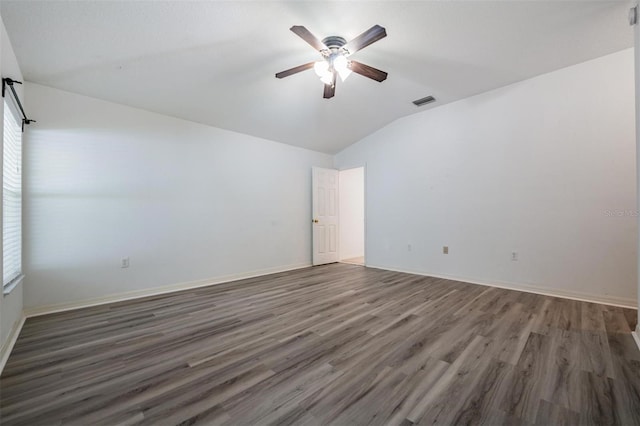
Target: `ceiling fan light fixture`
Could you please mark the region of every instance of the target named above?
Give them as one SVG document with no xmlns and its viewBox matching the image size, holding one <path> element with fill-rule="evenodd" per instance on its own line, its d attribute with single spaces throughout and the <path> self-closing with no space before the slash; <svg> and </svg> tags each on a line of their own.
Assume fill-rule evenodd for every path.
<svg viewBox="0 0 640 426">
<path fill-rule="evenodd" d="M 333 74 L 331 71 L 327 70 L 327 71 L 320 79 L 324 84 L 328 85 L 332 85 L 333 83 Z"/>
<path fill-rule="evenodd" d="M 359 62 L 347 60 L 352 54 L 387 36 L 385 28 L 375 25 L 369 29 L 348 42 L 341 36 L 329 36 L 320 41 L 304 26 L 294 25 L 289 29 L 314 48 L 322 56 L 322 60 L 314 62 L 309 62 L 275 74 L 275 78 L 283 78 L 312 68 L 324 84 L 323 93 L 323 99 L 329 99 L 335 96 L 335 86 L 337 75 L 344 81 L 353 72 L 378 82 L 386 80 L 388 73 Z"/>
<path fill-rule="evenodd" d="M 314 63 L 314 70 L 317 76 L 322 78 L 323 77 L 327 74 L 329 68 L 329 64 L 326 60 L 322 60 Z"/>
<path fill-rule="evenodd" d="M 335 57 L 333 61 L 333 67 L 338 73 L 343 83 L 352 72 L 349 68 L 349 62 L 346 57 L 341 54 Z"/>
<path fill-rule="evenodd" d="M 343 83 L 352 72 L 349 68 L 342 70 L 337 70 L 342 82 L 343 80 Z"/>
</svg>

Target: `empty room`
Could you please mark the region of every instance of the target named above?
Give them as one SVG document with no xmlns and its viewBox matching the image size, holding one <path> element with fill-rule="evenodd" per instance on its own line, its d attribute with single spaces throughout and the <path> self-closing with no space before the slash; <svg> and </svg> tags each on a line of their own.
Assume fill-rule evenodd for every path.
<svg viewBox="0 0 640 426">
<path fill-rule="evenodd" d="M 640 102 L 640 31 L 636 1 L 119 1 L 1 0 L 0 5 L 0 73 L 2 77 L 2 256 L 3 294 L 0 298 L 0 425 L 12 425 L 640 425 L 639 254 L 638 106 Z"/>
</svg>

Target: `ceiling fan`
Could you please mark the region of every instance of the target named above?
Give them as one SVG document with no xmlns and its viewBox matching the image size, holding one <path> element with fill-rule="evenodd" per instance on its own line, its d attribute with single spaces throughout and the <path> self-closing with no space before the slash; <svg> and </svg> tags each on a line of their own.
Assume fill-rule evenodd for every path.
<svg viewBox="0 0 640 426">
<path fill-rule="evenodd" d="M 367 65 L 348 59 L 350 55 L 387 36 L 385 28 L 375 25 L 347 43 L 343 37 L 335 36 L 326 37 L 321 41 L 303 26 L 293 26 L 289 29 L 322 54 L 322 60 L 305 64 L 277 73 L 275 78 L 282 78 L 313 68 L 324 84 L 323 98 L 332 98 L 335 94 L 335 85 L 338 74 L 343 82 L 352 72 L 354 72 L 379 82 L 384 81 L 387 77 L 387 73 Z"/>
</svg>

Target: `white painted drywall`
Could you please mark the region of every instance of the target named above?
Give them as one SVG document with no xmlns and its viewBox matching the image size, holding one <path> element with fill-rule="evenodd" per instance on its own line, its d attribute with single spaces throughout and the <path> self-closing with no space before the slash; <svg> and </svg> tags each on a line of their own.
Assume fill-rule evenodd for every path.
<svg viewBox="0 0 640 426">
<path fill-rule="evenodd" d="M 3 348 L 17 324 L 21 320 L 23 308 L 23 284 L 20 284 L 12 290 L 10 294 L 4 296 L 0 295 L 0 348 Z M 0 72 L 3 78 L 8 77 L 22 82 L 22 75 L 15 55 L 3 23 L 0 16 Z M 4 128 L 3 122 L 4 116 L 4 102 L 0 99 L 0 122 Z M 19 96 L 24 100 L 23 89 L 21 86 L 16 84 L 15 87 Z M 2 151 L 0 148 L 0 170 L 2 167 Z M 2 245 L 0 242 L 0 258 L 2 258 Z M 0 276 L 2 276 L 2 263 L 0 260 Z M 0 200 L 2 192 L 0 184 Z M 0 208 L 0 224 L 2 213 Z M 29 104 L 25 103 L 25 109 Z M 2 175 L 0 172 L 0 180 Z"/>
<path fill-rule="evenodd" d="M 26 89 L 27 102 L 38 121 L 29 132 L 24 152 L 25 185 L 25 265 L 26 269 L 25 306 L 29 308 L 91 299 L 185 282 L 310 264 L 311 244 L 311 166 L 332 167 L 332 156 L 94 99 L 34 84 L 27 84 Z M 121 257 L 130 257 L 130 268 L 120 268 Z"/>
<path fill-rule="evenodd" d="M 339 200 L 340 222 L 340 260 L 364 256 L 364 168 L 360 167 L 346 170 L 341 170 L 339 174 Z"/>
<path fill-rule="evenodd" d="M 335 155 L 334 166 L 342 169 L 367 163 L 366 186 L 367 234 L 365 239 L 368 265 L 505 285 L 534 287 L 635 305 L 637 301 L 636 155 L 635 151 L 633 49 L 629 49 L 401 119 Z M 511 261 L 511 251 L 518 251 L 519 261 Z M 441 254 L 444 245 L 449 246 L 449 255 Z"/>
<path fill-rule="evenodd" d="M 634 56 L 635 100 L 636 148 L 636 174 L 637 184 L 636 188 L 637 194 L 636 210 L 640 213 L 640 167 L 637 166 L 640 165 L 640 23 L 634 24 Z M 640 236 L 637 241 L 638 247 L 636 261 L 638 273 L 637 279 L 638 295 L 638 306 L 640 307 Z M 634 335 L 637 344 L 640 348 L 640 309 L 638 311 L 638 319 Z M 636 7 L 637 14 L 640 7 L 637 3 L 630 5 Z M 640 214 L 637 218 L 639 229 L 640 227 Z"/>
</svg>

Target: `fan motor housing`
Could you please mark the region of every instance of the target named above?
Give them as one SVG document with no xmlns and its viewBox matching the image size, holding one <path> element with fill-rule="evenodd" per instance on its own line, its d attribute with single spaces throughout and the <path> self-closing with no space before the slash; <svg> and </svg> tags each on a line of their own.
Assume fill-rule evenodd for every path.
<svg viewBox="0 0 640 426">
<path fill-rule="evenodd" d="M 322 40 L 323 44 L 324 44 L 330 49 L 338 49 L 345 45 L 346 44 L 346 40 L 342 37 L 338 36 L 328 36 Z"/>
</svg>

